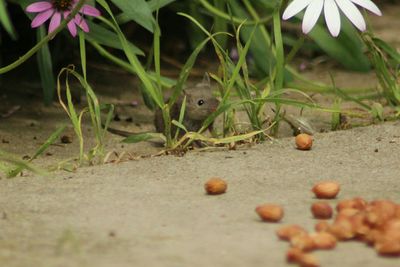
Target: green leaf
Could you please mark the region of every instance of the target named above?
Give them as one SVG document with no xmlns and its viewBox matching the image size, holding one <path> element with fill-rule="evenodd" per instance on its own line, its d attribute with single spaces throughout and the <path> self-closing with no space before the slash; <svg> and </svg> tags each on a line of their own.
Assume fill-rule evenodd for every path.
<svg viewBox="0 0 400 267">
<path fill-rule="evenodd" d="M 148 5 L 151 10 L 152 11 L 156 11 L 154 10 L 160 9 L 165 6 L 170 4 L 171 3 L 177 1 L 175 0 L 151 0 L 147 2 Z"/>
<path fill-rule="evenodd" d="M 365 72 L 370 70 L 370 64 L 368 58 L 363 52 L 363 45 L 356 30 L 354 28 L 347 20 L 342 17 L 342 27 L 340 35 L 336 38 L 331 36 L 328 32 L 325 25 L 319 22 L 309 34 L 310 37 L 330 56 L 347 68 L 351 70 Z"/>
<path fill-rule="evenodd" d="M 50 51 L 47 43 L 45 43 L 39 50 L 37 54 L 38 66 L 41 79 L 42 86 L 43 88 L 44 100 L 46 104 L 50 104 L 53 99 L 56 87 L 55 82 L 53 71 L 52 60 Z M 42 25 L 37 31 L 37 40 L 38 42 L 46 36 L 46 30 Z"/>
<path fill-rule="evenodd" d="M 88 33 L 85 33 L 85 38 L 89 41 L 93 41 L 99 44 L 110 47 L 118 49 L 123 50 L 121 43 L 118 38 L 117 34 L 109 30 L 98 24 L 92 22 L 88 20 L 87 22 L 89 26 L 90 30 Z M 129 48 L 132 53 L 139 55 L 144 55 L 143 51 L 140 50 L 140 49 L 130 42 L 128 42 Z"/>
<path fill-rule="evenodd" d="M 131 20 L 135 21 L 136 22 L 143 27 L 153 33 L 154 27 L 153 28 L 155 21 L 152 15 L 152 11 L 150 8 L 148 3 L 144 0 L 127 1 L 125 0 L 111 0 L 118 8 L 122 10 L 125 15 Z"/>
<path fill-rule="evenodd" d="M 261 26 L 247 26 L 243 26 L 241 32 L 240 30 L 240 35 L 243 42 L 247 42 L 252 34 L 252 41 L 250 47 L 250 51 L 254 59 L 255 63 L 257 67 L 264 75 L 270 75 L 270 69 L 275 65 L 275 59 L 271 49 L 271 45 L 267 43 L 270 41 L 265 39 L 265 37 L 260 27 Z M 236 0 L 232 1 L 229 1 L 232 11 L 235 16 L 243 18 L 243 22 L 244 21 L 251 16 L 246 12 L 241 4 Z M 254 27 L 256 27 L 255 31 Z"/>
<path fill-rule="evenodd" d="M 266 9 L 268 9 L 272 11 L 276 6 L 278 4 L 278 0 L 259 0 L 257 1 L 258 2 L 254 1 L 258 4 L 262 6 Z"/>
<path fill-rule="evenodd" d="M 185 130 L 183 131 L 188 132 L 187 128 L 180 122 L 176 121 L 177 120 L 172 120 L 172 124 L 173 124 L 179 128 L 180 129 Z"/>
<path fill-rule="evenodd" d="M 177 0 L 152 0 L 148 2 L 147 2 L 152 12 L 153 12 L 160 9 L 165 6 Z M 122 13 L 116 16 L 116 18 L 120 25 L 125 23 L 131 21 L 130 17 L 126 14 L 124 13 Z"/>
<path fill-rule="evenodd" d="M 14 40 L 18 39 L 17 34 L 13 26 L 7 10 L 6 4 L 4 0 L 0 0 L 0 22 L 1 24 L 13 40 Z"/>
</svg>

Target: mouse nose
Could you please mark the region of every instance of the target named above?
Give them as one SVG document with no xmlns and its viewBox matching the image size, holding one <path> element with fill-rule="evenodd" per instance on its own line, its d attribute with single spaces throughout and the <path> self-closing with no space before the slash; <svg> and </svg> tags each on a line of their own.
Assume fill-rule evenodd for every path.
<svg viewBox="0 0 400 267">
<path fill-rule="evenodd" d="M 212 112 L 215 112 L 217 109 L 219 105 L 219 101 L 215 101 L 215 102 L 212 106 L 212 110 L 211 108 Z"/>
</svg>

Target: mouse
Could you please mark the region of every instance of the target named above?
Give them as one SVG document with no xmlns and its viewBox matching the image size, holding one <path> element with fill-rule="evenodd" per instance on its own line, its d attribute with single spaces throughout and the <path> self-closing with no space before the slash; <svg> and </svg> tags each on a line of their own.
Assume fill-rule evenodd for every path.
<svg viewBox="0 0 400 267">
<path fill-rule="evenodd" d="M 180 111 L 185 97 L 186 97 L 186 103 L 184 117 L 182 123 L 189 132 L 196 132 L 200 130 L 205 119 L 214 112 L 215 112 L 219 104 L 219 102 L 212 92 L 210 81 L 208 74 L 206 73 L 201 82 L 196 84 L 192 87 L 185 88 L 171 108 L 170 111 L 171 120 L 179 120 Z M 157 132 L 164 134 L 165 128 L 162 111 L 159 107 L 155 110 L 154 125 Z M 125 137 L 127 137 L 137 133 L 130 132 L 116 129 L 108 127 L 107 130 L 112 133 Z M 177 128 L 174 124 L 171 127 L 171 135 L 174 136 L 176 132 Z M 211 132 L 213 128 L 213 123 L 211 123 L 207 129 Z M 179 135 L 181 137 L 186 133 L 182 130 L 180 130 Z M 168 101 L 168 97 L 164 101 Z"/>
</svg>

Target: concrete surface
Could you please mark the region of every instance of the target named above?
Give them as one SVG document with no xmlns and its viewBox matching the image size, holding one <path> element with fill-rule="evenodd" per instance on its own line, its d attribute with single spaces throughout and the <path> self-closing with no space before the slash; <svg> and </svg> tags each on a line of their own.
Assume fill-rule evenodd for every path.
<svg viewBox="0 0 400 267">
<path fill-rule="evenodd" d="M 192 152 L 183 157 L 167 156 L 79 169 L 76 173 L 59 172 L 50 178 L 31 176 L 0 180 L 0 266 L 16 267 L 31 266 L 172 266 L 286 266 L 285 253 L 289 244 L 277 240 L 274 231 L 283 224 L 297 223 L 312 231 L 314 223 L 309 208 L 314 199 L 309 189 L 318 181 L 328 179 L 340 182 L 343 188 L 333 204 L 342 199 L 361 196 L 369 200 L 385 198 L 400 202 L 399 158 L 400 144 L 400 123 L 387 123 L 368 127 L 316 135 L 312 151 L 299 151 L 294 148 L 293 137 L 234 151 L 202 152 Z M 372 248 L 367 247 L 361 242 L 341 242 L 334 251 L 316 253 L 324 266 L 400 266 L 400 258 L 380 258 Z M 283 205 L 286 215 L 279 224 L 261 222 L 253 210 L 257 205 L 265 202 Z M 203 188 L 204 181 L 213 176 L 223 177 L 228 183 L 227 194 L 216 196 L 205 195 Z"/>
</svg>

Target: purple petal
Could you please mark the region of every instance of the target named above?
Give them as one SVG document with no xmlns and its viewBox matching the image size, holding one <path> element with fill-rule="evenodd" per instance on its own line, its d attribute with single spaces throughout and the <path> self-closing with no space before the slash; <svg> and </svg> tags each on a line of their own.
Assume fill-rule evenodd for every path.
<svg viewBox="0 0 400 267">
<path fill-rule="evenodd" d="M 61 13 L 59 12 L 55 12 L 50 22 L 49 28 L 48 32 L 50 33 L 52 32 L 60 25 L 61 21 Z"/>
<path fill-rule="evenodd" d="M 44 23 L 53 15 L 54 11 L 55 10 L 50 9 L 48 10 L 38 14 L 32 21 L 31 23 L 31 27 L 34 28 L 38 27 Z"/>
<path fill-rule="evenodd" d="M 68 19 L 67 18 L 71 12 L 70 11 L 66 11 L 63 13 L 64 19 Z"/>
<path fill-rule="evenodd" d="M 49 2 L 41 1 L 43 2 L 39 2 L 33 3 L 26 7 L 26 12 L 35 13 L 41 12 L 52 8 L 52 4 Z"/>
<path fill-rule="evenodd" d="M 89 32 L 89 27 L 87 23 L 84 19 L 83 17 L 78 14 L 76 15 L 74 20 L 77 25 L 85 32 Z"/>
<path fill-rule="evenodd" d="M 93 7 L 89 5 L 85 4 L 81 9 L 80 12 L 86 15 L 96 17 L 101 15 L 100 11 L 94 7 Z"/>
<path fill-rule="evenodd" d="M 73 37 L 76 37 L 77 33 L 77 30 L 74 20 L 72 20 L 67 24 L 69 31 Z"/>
</svg>

